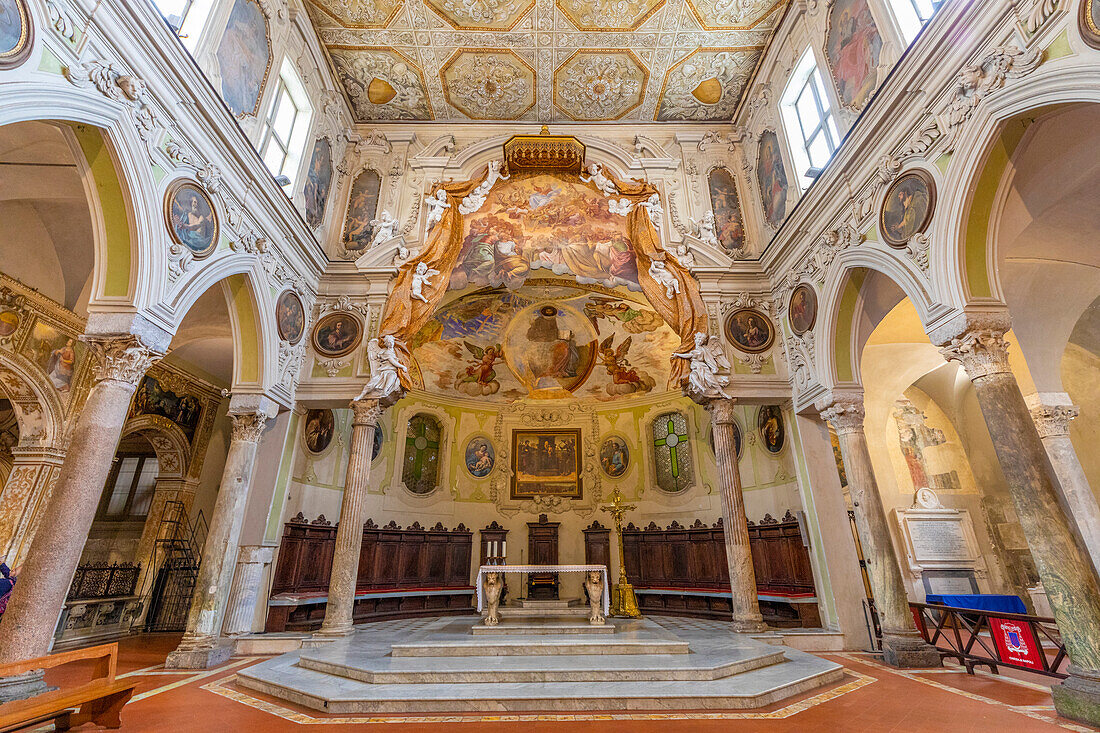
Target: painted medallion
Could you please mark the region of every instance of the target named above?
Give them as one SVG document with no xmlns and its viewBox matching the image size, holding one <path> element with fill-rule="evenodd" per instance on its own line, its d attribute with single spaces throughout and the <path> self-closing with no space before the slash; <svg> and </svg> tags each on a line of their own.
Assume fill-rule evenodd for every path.
<svg viewBox="0 0 1100 733">
<path fill-rule="evenodd" d="M 777 405 L 763 405 L 759 410 L 757 418 L 757 425 L 764 449 L 773 455 L 778 454 L 784 449 L 786 436 L 784 422 L 781 408 Z"/>
<path fill-rule="evenodd" d="M 361 327 L 359 321 L 349 313 L 332 313 L 320 319 L 313 330 L 312 339 L 314 350 L 319 354 L 329 357 L 337 357 L 346 355 L 356 348 L 361 338 Z"/>
<path fill-rule="evenodd" d="M 33 44 L 33 29 L 32 20 L 24 0 L 0 0 L 0 68 L 12 68 L 23 63 L 29 55 Z"/>
<path fill-rule="evenodd" d="M 467 445 L 465 452 L 465 465 L 472 477 L 483 478 L 490 474 L 495 464 L 495 450 L 487 438 L 478 436 L 471 439 Z"/>
<path fill-rule="evenodd" d="M 771 346 L 774 339 L 774 328 L 767 316 L 758 310 L 751 308 L 743 308 L 735 311 L 727 318 L 725 325 L 726 334 L 731 343 L 739 349 L 747 353 L 760 353 L 765 351 Z"/>
<path fill-rule="evenodd" d="M 880 216 L 879 224 L 883 239 L 890 245 L 897 248 L 904 248 L 911 238 L 924 232 L 929 226 L 935 206 L 935 183 L 926 171 L 915 169 L 901 176 L 891 185 L 886 194 Z"/>
<path fill-rule="evenodd" d="M 600 449 L 600 465 L 606 475 L 612 478 L 618 478 L 624 475 L 629 465 L 629 449 L 625 441 L 617 436 L 611 436 L 604 440 Z"/>
<path fill-rule="evenodd" d="M 312 454 L 320 454 L 328 448 L 334 436 L 335 425 L 334 414 L 331 409 L 311 409 L 306 412 L 303 436 L 306 447 Z"/>
<path fill-rule="evenodd" d="M 301 339 L 304 331 L 305 323 L 305 315 L 303 306 L 300 299 L 295 292 L 287 290 L 281 294 L 276 304 L 277 316 L 277 327 L 280 338 L 288 342 L 292 345 L 296 345 Z"/>
<path fill-rule="evenodd" d="M 188 248 L 196 259 L 201 259 L 209 256 L 217 246 L 219 227 L 217 216 L 211 201 L 205 192 L 198 184 L 185 180 L 179 180 L 170 187 L 166 195 L 165 214 L 170 235 L 175 242 Z"/>
<path fill-rule="evenodd" d="M 1100 0 L 1083 0 L 1080 6 L 1079 24 L 1082 38 L 1090 47 L 1100 49 Z"/>
<path fill-rule="evenodd" d="M 808 284 L 802 283 L 793 290 L 789 300 L 788 311 L 789 322 L 794 333 L 800 336 L 811 330 L 815 324 L 817 313 L 817 298 L 815 290 Z"/>
</svg>

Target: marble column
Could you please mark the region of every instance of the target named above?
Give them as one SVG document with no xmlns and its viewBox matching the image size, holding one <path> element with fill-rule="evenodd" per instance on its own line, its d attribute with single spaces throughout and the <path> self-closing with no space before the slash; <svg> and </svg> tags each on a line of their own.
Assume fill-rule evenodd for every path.
<svg viewBox="0 0 1100 733">
<path fill-rule="evenodd" d="M 947 360 L 960 362 L 970 377 L 1021 525 L 1050 603 L 1070 661 L 1069 678 L 1051 688 L 1056 708 L 1063 716 L 1100 726 L 1100 585 L 1087 554 L 1079 545 L 1060 506 L 1054 471 L 1008 361 L 1007 320 L 990 318 L 960 324 L 950 323 L 931 337 Z"/>
<path fill-rule="evenodd" d="M 232 422 L 232 435 L 193 594 L 185 633 L 177 649 L 168 655 L 164 666 L 169 669 L 202 669 L 219 665 L 231 657 L 232 647 L 219 641 L 226 599 L 236 565 L 237 548 L 245 504 L 251 483 L 258 443 L 268 421 L 268 410 L 261 405 L 244 411 L 231 405 L 229 416 Z"/>
<path fill-rule="evenodd" d="M 352 400 L 353 424 L 345 482 L 330 578 L 325 616 L 318 636 L 339 637 L 353 634 L 353 614 L 358 568 L 362 545 L 365 504 L 368 492 L 374 433 L 382 408 L 378 400 L 369 398 Z"/>
<path fill-rule="evenodd" d="M 1062 508 L 1078 539 L 1091 559 L 1094 571 L 1100 572 L 1100 508 L 1069 436 L 1069 421 L 1079 416 L 1079 408 L 1071 403 L 1067 394 L 1060 393 L 1052 395 L 1038 394 L 1029 396 L 1026 401 L 1057 480 L 1058 494 Z"/>
<path fill-rule="evenodd" d="M 760 632 L 767 628 L 760 613 L 747 524 L 747 519 L 737 457 L 734 415 L 735 400 L 726 397 L 706 400 L 705 407 L 712 416 L 714 444 L 719 488 L 721 495 L 725 545 L 731 587 L 732 607 L 732 628 L 739 632 Z"/>
<path fill-rule="evenodd" d="M 857 530 L 862 547 L 883 637 L 882 642 L 885 661 L 892 666 L 905 668 L 941 666 L 939 653 L 923 640 L 916 628 L 908 603 L 908 598 L 873 469 L 864 430 L 864 408 L 861 395 L 853 395 L 843 400 L 835 399 L 821 410 L 822 416 L 837 432 L 853 505 Z"/>
<path fill-rule="evenodd" d="M 65 458 L 65 451 L 60 449 L 34 446 L 15 446 L 11 450 L 14 459 L 12 468 L 0 494 L 0 550 L 6 558 L 6 563 L 13 568 L 19 567 L 25 560 L 35 532 L 47 505 L 55 481 Z"/>
<path fill-rule="evenodd" d="M 250 546 L 240 546 L 237 558 L 237 565 L 227 604 L 223 633 L 227 636 L 234 636 L 251 633 L 261 590 L 260 586 L 265 566 L 272 562 L 275 547 L 271 546 Z"/>
<path fill-rule="evenodd" d="M 93 382 L 86 401 L 76 419 L 66 457 L 45 510 L 48 520 L 40 523 L 20 573 L 20 578 L 3 618 L 3 632 L 0 636 L 0 663 L 14 662 L 44 655 L 49 652 L 55 627 L 97 509 L 135 389 L 148 367 L 161 355 L 145 346 L 137 336 L 83 337 L 93 360 Z"/>
</svg>

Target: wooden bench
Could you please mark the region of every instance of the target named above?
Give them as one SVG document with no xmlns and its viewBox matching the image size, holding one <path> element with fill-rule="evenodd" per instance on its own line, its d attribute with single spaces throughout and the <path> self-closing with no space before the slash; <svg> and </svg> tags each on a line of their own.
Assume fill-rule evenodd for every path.
<svg viewBox="0 0 1100 733">
<path fill-rule="evenodd" d="M 77 686 L 49 691 L 31 698 L 0 704 L 0 733 L 5 733 L 53 722 L 57 730 L 66 730 L 89 722 L 103 727 L 118 729 L 121 725 L 120 712 L 133 694 L 137 682 L 116 680 L 117 656 L 117 642 L 8 664 L 0 665 L 0 677 L 14 676 L 42 669 L 48 669 L 86 659 L 95 660 L 92 680 Z"/>
</svg>

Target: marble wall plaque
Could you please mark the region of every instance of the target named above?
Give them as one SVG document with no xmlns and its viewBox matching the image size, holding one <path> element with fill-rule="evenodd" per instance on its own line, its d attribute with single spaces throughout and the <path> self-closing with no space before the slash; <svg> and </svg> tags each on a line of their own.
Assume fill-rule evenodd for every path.
<svg viewBox="0 0 1100 733">
<path fill-rule="evenodd" d="M 970 561 L 973 555 L 967 543 L 960 521 L 954 518 L 921 518 L 907 517 L 915 557 L 919 563 L 921 559 Z"/>
<path fill-rule="evenodd" d="M 975 570 L 981 575 L 984 571 L 984 563 L 969 514 L 966 510 L 940 509 L 926 509 L 915 507 L 908 509 L 894 509 L 893 514 L 903 538 L 910 571 L 916 578 L 924 571 L 935 569 Z"/>
</svg>

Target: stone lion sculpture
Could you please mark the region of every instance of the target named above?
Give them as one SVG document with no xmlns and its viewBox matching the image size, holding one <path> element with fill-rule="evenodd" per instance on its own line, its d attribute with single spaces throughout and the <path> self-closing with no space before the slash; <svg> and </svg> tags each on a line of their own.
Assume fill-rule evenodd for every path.
<svg viewBox="0 0 1100 733">
<path fill-rule="evenodd" d="M 484 599 L 487 611 L 484 622 L 486 626 L 494 626 L 498 624 L 500 620 L 499 611 L 499 606 L 503 585 L 502 575 L 499 573 L 492 572 L 484 574 L 483 587 Z"/>
<path fill-rule="evenodd" d="M 590 611 L 589 616 L 589 623 L 593 625 L 603 625 L 606 620 L 602 612 L 603 584 L 603 574 L 599 571 L 589 571 L 584 582 L 584 586 L 588 597 Z"/>
</svg>

